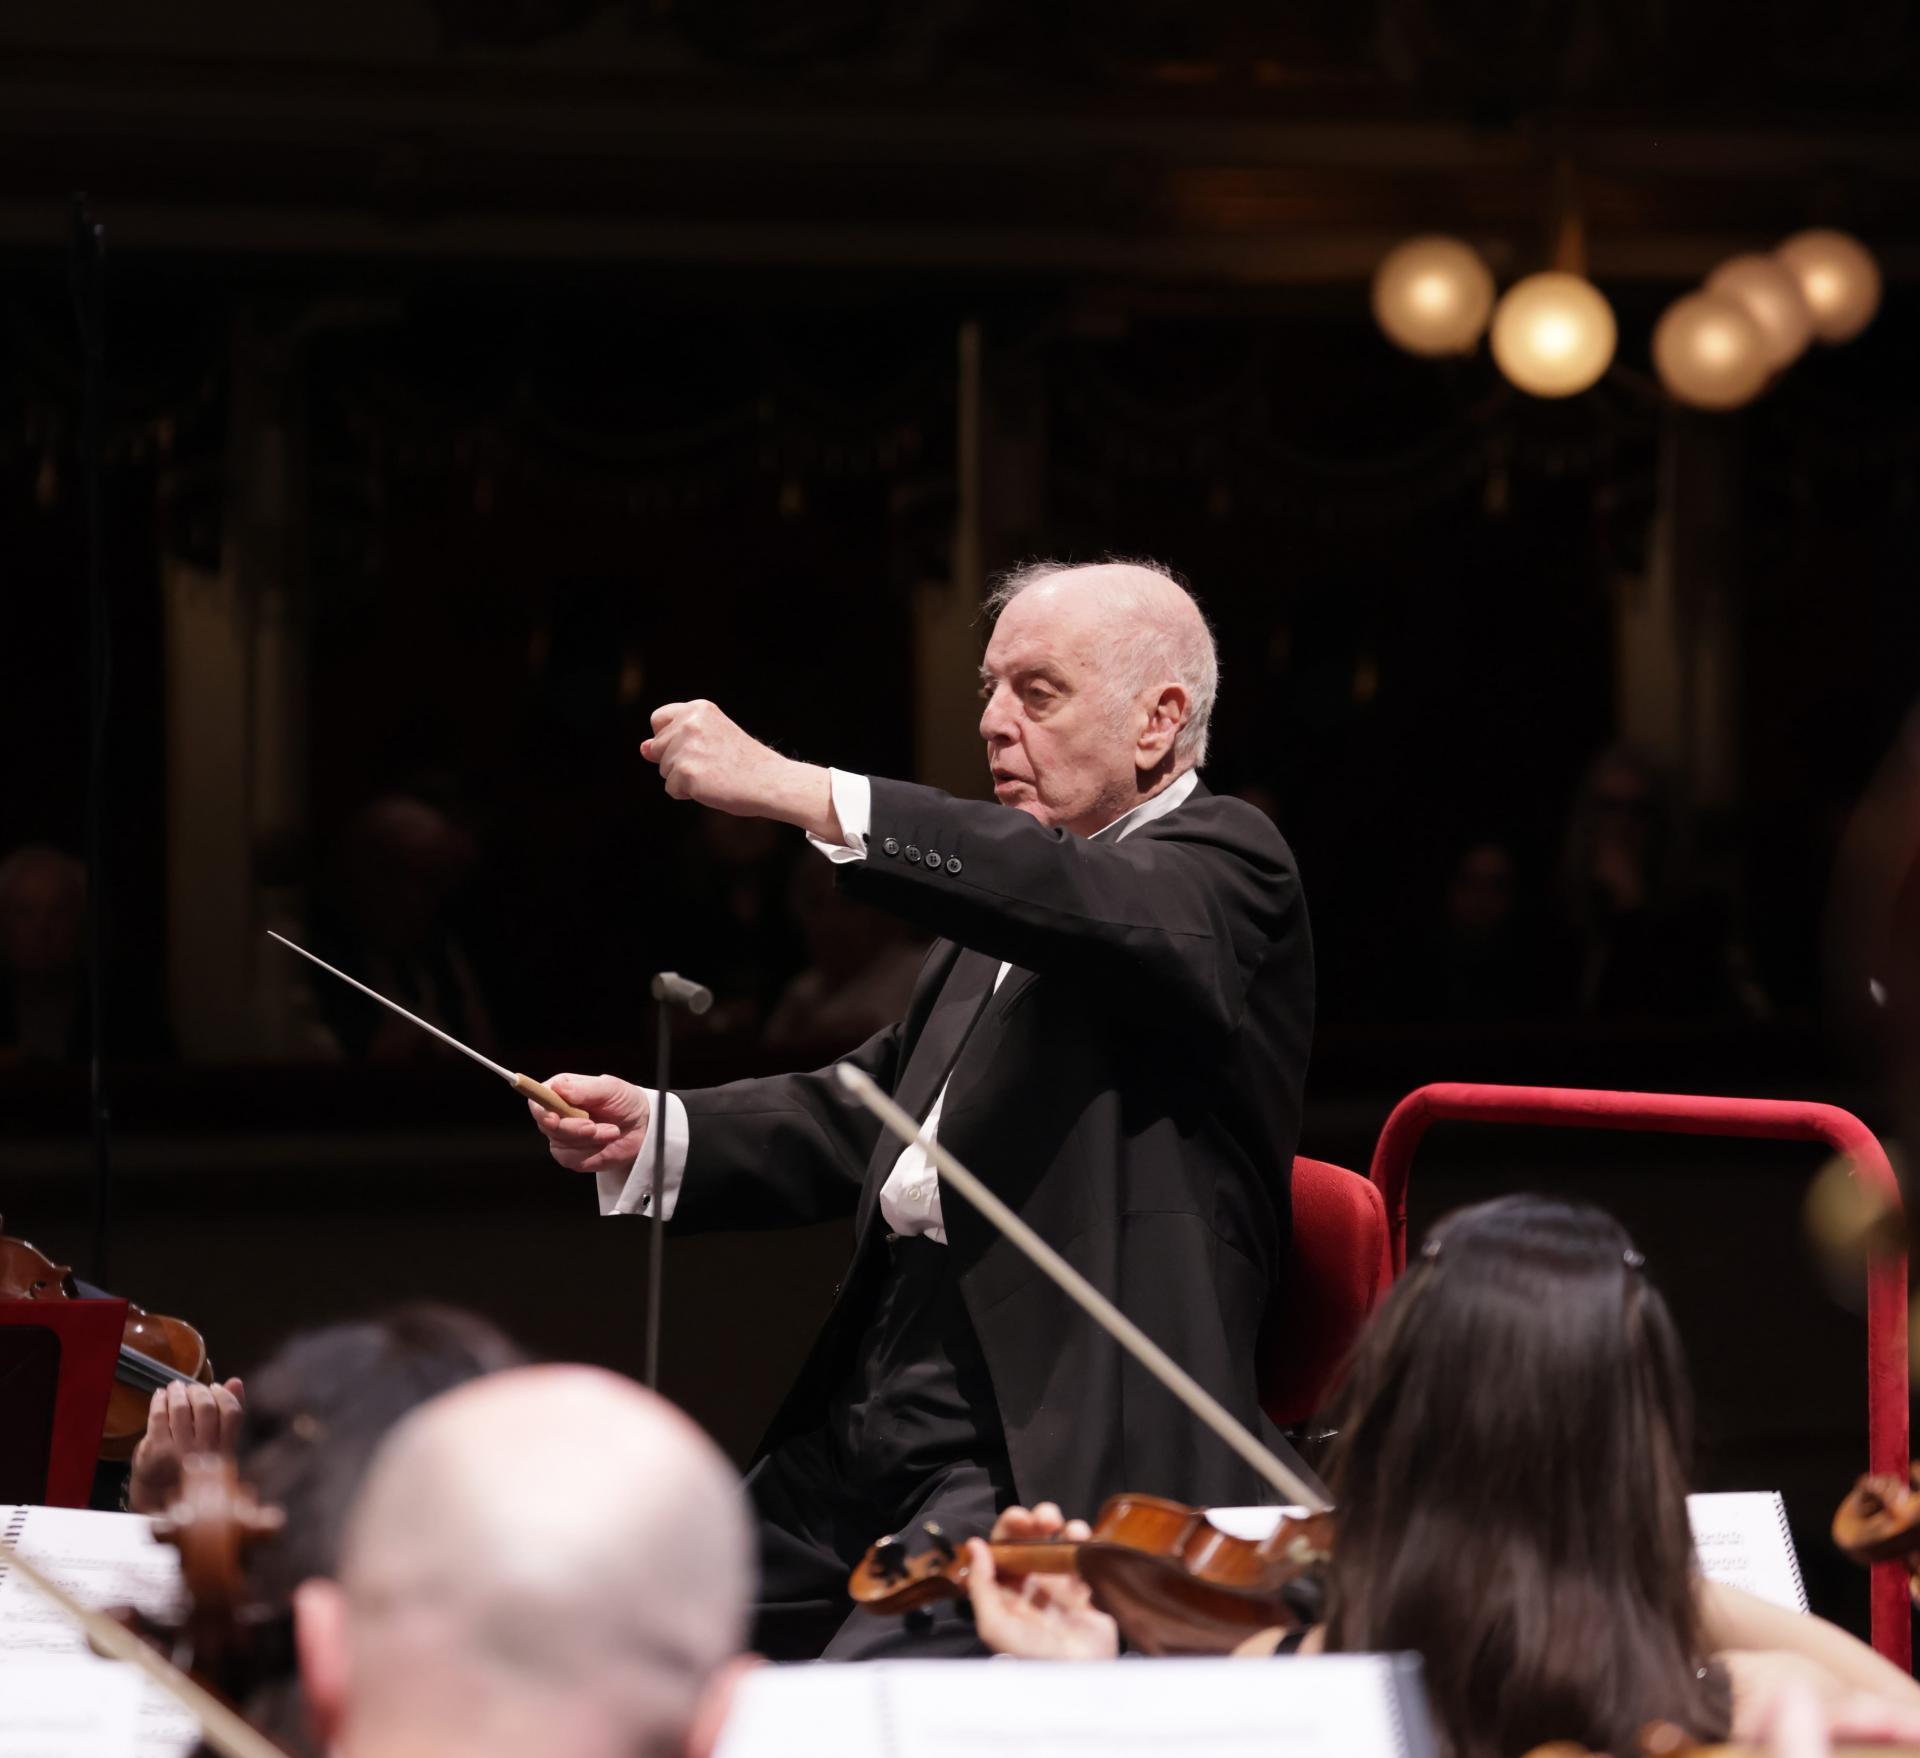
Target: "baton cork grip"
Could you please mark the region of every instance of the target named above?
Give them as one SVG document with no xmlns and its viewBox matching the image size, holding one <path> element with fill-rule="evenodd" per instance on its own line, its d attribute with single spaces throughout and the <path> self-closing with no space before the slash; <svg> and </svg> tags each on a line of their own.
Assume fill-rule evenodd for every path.
<svg viewBox="0 0 1920 1758">
<path fill-rule="evenodd" d="M 511 1080 L 515 1090 L 558 1115 L 567 1118 L 582 1119 L 588 1116 L 587 1112 L 571 1105 L 546 1085 L 523 1074 L 515 1073 Z"/>
</svg>

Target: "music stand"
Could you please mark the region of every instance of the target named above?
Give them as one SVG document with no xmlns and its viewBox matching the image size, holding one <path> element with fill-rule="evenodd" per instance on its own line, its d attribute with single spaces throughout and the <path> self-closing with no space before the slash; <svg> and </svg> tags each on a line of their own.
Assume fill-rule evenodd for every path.
<svg viewBox="0 0 1920 1758">
<path fill-rule="evenodd" d="M 125 1299 L 0 1300 L 0 1502 L 84 1508 L 88 1503 L 128 1308 Z"/>
</svg>

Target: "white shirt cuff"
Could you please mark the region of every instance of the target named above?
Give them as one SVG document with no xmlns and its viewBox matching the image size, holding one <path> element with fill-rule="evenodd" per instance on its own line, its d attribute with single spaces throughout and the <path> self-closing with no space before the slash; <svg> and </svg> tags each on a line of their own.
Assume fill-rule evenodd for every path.
<svg viewBox="0 0 1920 1758">
<path fill-rule="evenodd" d="M 602 1172 L 595 1175 L 601 1215 L 651 1215 L 654 1146 L 651 1126 L 643 1139 L 634 1164 L 628 1173 Z M 664 1148 L 662 1220 L 671 1221 L 687 1160 L 690 1135 L 687 1112 L 679 1095 L 669 1092 L 664 1109 Z M 656 1090 L 644 1088 L 651 1116 L 657 1119 L 662 1115 Z"/>
<path fill-rule="evenodd" d="M 808 841 L 831 861 L 841 864 L 866 858 L 866 842 L 871 820 L 871 784 L 866 776 L 829 769 L 832 802 L 845 839 L 838 845 L 808 834 Z"/>
</svg>

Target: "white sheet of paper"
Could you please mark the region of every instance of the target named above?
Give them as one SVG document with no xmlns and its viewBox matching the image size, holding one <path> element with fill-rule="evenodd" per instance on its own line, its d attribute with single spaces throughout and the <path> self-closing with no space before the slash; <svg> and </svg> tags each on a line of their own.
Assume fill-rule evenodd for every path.
<svg viewBox="0 0 1920 1758">
<path fill-rule="evenodd" d="M 50 1601 L 0 1561 L 0 1758 L 15 1758 L 15 1749 L 5 1743 L 15 1723 L 14 1703 L 56 1702 L 59 1690 L 72 1691 L 74 1680 L 91 1681 L 78 1696 L 98 1695 L 109 1718 L 86 1736 L 94 1743 L 63 1747 L 48 1737 L 47 1758 L 83 1752 L 90 1758 L 184 1758 L 199 1742 L 198 1721 L 159 1688 L 124 1665 L 94 1656 L 78 1628 Z M 177 1611 L 182 1592 L 177 1551 L 153 1541 L 148 1520 L 138 1515 L 41 1507 L 0 1506 L 0 1529 L 26 1557 L 91 1610 L 133 1605 L 161 1617 Z M 124 1732 L 114 1707 L 123 1697 L 128 1705 Z M 19 1746 L 21 1758 L 41 1758 L 38 1747 Z"/>
<path fill-rule="evenodd" d="M 881 1698 L 868 1674 L 892 1663 L 820 1663 L 761 1667 L 746 1675 L 735 1692 L 714 1758 L 881 1758 L 892 1751 L 881 1716 Z"/>
<path fill-rule="evenodd" d="M 1284 1516 L 1305 1517 L 1309 1511 L 1302 1506 L 1282 1506 L 1229 1507 L 1208 1509 L 1208 1522 L 1217 1529 L 1237 1538 L 1257 1542 L 1271 1535 L 1279 1519 Z"/>
<path fill-rule="evenodd" d="M 1804 1585 L 1780 1493 L 1776 1492 L 1725 1492 L 1689 1496 L 1689 1513 L 1700 1570 L 1708 1580 L 1742 1589 L 1783 1608 L 1805 1614 L 1809 1609 Z"/>
<path fill-rule="evenodd" d="M 58 1508 L 0 1506 L 0 1529 L 21 1553 L 89 1609 L 101 1610 L 132 1604 L 153 1615 L 165 1616 L 178 1610 L 182 1591 L 178 1552 L 153 1540 L 148 1519 L 139 1515 Z M 32 1651 L 86 1655 L 88 1651 L 84 1637 L 59 1609 L 0 1561 L 0 1654 Z"/>
<path fill-rule="evenodd" d="M 1063 1664 L 1006 1661 L 882 1662 L 761 1669 L 744 1681 L 719 1748 L 719 1758 L 1004 1758 L 1015 1749 L 1025 1758 L 1155 1758 L 1174 1751 L 1191 1758 L 1399 1758 L 1407 1749 L 1390 1661 L 1377 1655 L 1300 1658 L 1271 1666 L 1212 1659 Z"/>
<path fill-rule="evenodd" d="M 40 1659 L 31 1664 L 0 1662 L 0 1758 L 135 1758 L 140 1678 L 126 1669 L 72 1658 Z"/>
</svg>

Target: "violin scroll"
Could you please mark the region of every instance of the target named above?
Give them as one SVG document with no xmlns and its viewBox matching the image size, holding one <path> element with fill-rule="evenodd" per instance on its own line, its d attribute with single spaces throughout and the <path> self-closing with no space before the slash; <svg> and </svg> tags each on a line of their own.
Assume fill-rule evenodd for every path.
<svg viewBox="0 0 1920 1758">
<path fill-rule="evenodd" d="M 1890 1474 L 1863 1474 L 1835 1512 L 1831 1530 L 1836 1545 L 1849 1557 L 1864 1564 L 1894 1560 L 1907 1561 L 1911 1567 L 1920 1557 L 1920 1477 L 1911 1465 L 1905 1478 Z"/>
<path fill-rule="evenodd" d="M 186 1608 L 179 1621 L 155 1618 L 133 1610 L 122 1614 L 120 1620 L 207 1686 L 231 1698 L 245 1695 L 257 1670 L 277 1666 L 283 1656 L 266 1653 L 269 1639 L 279 1640 L 283 1614 L 257 1600 L 244 1567 L 250 1548 L 284 1529 L 284 1511 L 262 1503 L 241 1480 L 233 1460 L 220 1454 L 195 1454 L 182 1461 L 180 1488 L 165 1510 L 152 1521 L 153 1537 L 179 1551 Z"/>
</svg>

